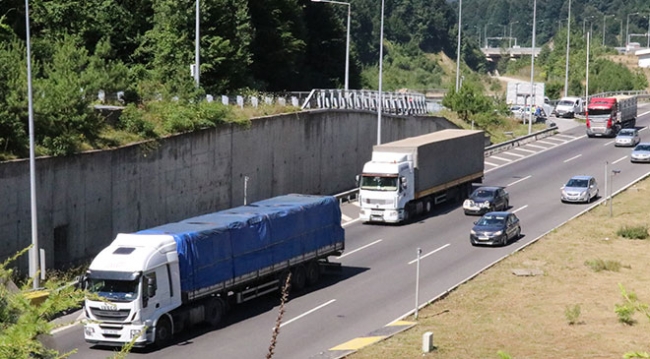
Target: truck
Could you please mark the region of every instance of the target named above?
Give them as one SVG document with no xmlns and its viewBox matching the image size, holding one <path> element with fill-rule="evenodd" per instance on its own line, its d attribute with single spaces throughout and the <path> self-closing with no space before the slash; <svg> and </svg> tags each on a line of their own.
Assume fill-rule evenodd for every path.
<svg viewBox="0 0 650 359">
<path fill-rule="evenodd" d="M 595 97 L 590 99 L 587 107 L 586 116 L 586 134 L 591 138 L 596 136 L 609 137 L 615 137 L 621 128 L 628 127 L 635 127 L 637 114 L 637 96 L 620 95 L 609 97 Z"/>
<path fill-rule="evenodd" d="M 371 160 L 364 164 L 362 173 L 356 177 L 359 187 L 360 221 L 367 222 L 398 223 L 407 221 L 415 216 L 430 212 L 433 206 L 451 199 L 463 200 L 470 192 L 472 184 L 482 182 L 484 171 L 484 160 L 485 136 L 483 131 L 477 130 L 446 129 L 428 134 L 373 146 Z"/>
<path fill-rule="evenodd" d="M 329 256 L 340 256 L 346 247 L 339 203 L 336 197 L 289 194 L 132 233 L 121 233 L 93 259 L 83 279 L 88 294 L 84 303 L 84 335 L 86 342 L 95 345 L 121 346 L 133 342 L 135 347 L 164 346 L 178 333 L 195 324 L 205 323 L 215 328 L 230 307 L 280 289 L 290 275 L 290 290 L 301 290 L 304 286 L 316 284 L 323 272 L 340 270 L 340 264 L 328 262 Z"/>
<path fill-rule="evenodd" d="M 565 118 L 574 118 L 576 114 L 584 114 L 584 100 L 580 97 L 564 97 L 559 100 L 554 109 L 553 113 L 556 117 Z"/>
<path fill-rule="evenodd" d="M 553 111 L 553 107 L 550 103 L 550 99 L 545 94 L 545 84 L 542 82 L 535 82 L 533 85 L 533 91 L 531 91 L 531 82 L 508 81 L 507 85 L 506 94 L 506 103 L 511 106 L 516 106 L 525 108 L 529 108 L 533 105 L 540 106 L 543 110 L 544 114 L 548 115 Z M 532 103 L 531 100 L 531 92 L 532 94 Z"/>
</svg>

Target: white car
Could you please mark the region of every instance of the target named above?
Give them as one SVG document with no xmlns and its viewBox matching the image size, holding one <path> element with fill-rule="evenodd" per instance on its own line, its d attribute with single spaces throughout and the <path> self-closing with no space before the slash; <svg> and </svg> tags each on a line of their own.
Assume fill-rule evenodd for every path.
<svg viewBox="0 0 650 359">
<path fill-rule="evenodd" d="M 626 128 L 620 130 L 617 135 L 615 139 L 615 147 L 631 147 L 636 146 L 640 142 L 640 138 L 639 131 L 634 128 Z"/>
<path fill-rule="evenodd" d="M 592 176 L 581 176 L 573 176 L 561 189 L 561 202 L 574 202 L 588 203 L 598 197 L 599 191 L 596 179 Z"/>
</svg>

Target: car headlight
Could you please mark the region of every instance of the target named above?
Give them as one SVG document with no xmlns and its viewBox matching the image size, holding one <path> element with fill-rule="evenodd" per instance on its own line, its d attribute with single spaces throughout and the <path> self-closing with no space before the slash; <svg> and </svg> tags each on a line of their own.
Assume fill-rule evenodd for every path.
<svg viewBox="0 0 650 359">
<path fill-rule="evenodd" d="M 469 199 L 466 199 L 463 204 L 466 207 L 468 207 L 472 205 L 473 201 Z"/>
<path fill-rule="evenodd" d="M 470 232 L 472 235 L 476 235 L 476 231 L 472 229 Z"/>
<path fill-rule="evenodd" d="M 481 206 L 482 207 L 488 207 L 490 206 L 490 202 L 488 201 L 486 201 L 482 203 Z"/>
<path fill-rule="evenodd" d="M 494 236 L 499 236 L 503 234 L 503 232 L 501 229 L 500 231 L 494 232 Z"/>
</svg>

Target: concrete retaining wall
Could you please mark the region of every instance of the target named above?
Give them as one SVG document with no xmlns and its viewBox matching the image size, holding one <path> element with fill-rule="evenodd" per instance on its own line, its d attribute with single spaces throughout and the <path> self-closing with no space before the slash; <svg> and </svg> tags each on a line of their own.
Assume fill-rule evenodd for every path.
<svg viewBox="0 0 650 359">
<path fill-rule="evenodd" d="M 353 188 L 355 176 L 370 158 L 372 146 L 377 142 L 377 114 L 368 111 L 316 110 L 256 119 L 249 128 L 230 125 L 104 151 L 94 151 L 63 158 L 37 158 L 36 169 L 39 247 L 45 249 L 47 268 L 64 268 L 90 259 L 111 242 L 118 232 L 130 232 L 244 204 L 244 177 L 248 176 L 247 203 L 286 193 L 333 194 Z M 0 232 L 3 244 L 0 248 L 0 261 L 31 244 L 29 160 L 19 160 L 0 163 L 0 197 L 5 201 L 0 208 Z M 382 143 L 456 126 L 445 119 L 430 117 L 402 117 L 382 115 Z M 20 272 L 27 273 L 28 258 L 24 255 L 17 264 Z"/>
</svg>

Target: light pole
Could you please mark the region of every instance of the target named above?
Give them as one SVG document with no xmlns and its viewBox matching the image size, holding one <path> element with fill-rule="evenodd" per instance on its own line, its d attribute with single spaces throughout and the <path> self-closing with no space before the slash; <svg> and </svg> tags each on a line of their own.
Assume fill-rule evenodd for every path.
<svg viewBox="0 0 650 359">
<path fill-rule="evenodd" d="M 605 14 L 604 16 L 603 14 L 603 40 L 602 45 L 605 46 L 606 24 L 606 18 L 609 16 L 614 17 L 616 16 L 612 14 L 610 15 Z"/>
<path fill-rule="evenodd" d="M 384 16 L 384 0 L 382 0 L 381 5 L 380 35 L 379 54 L 379 60 L 378 95 L 379 103 L 378 103 L 377 138 L 377 144 L 380 145 L 381 143 L 381 125 L 382 101 L 382 81 L 383 59 L 383 38 Z"/>
<path fill-rule="evenodd" d="M 586 23 L 588 19 L 592 19 L 594 16 L 588 16 L 583 19 L 583 34 L 587 33 L 586 32 Z M 591 21 L 590 22 L 591 24 Z"/>
<path fill-rule="evenodd" d="M 330 0 L 310 0 L 314 2 L 333 3 L 334 4 L 346 5 L 348 7 L 347 16 L 347 21 L 346 50 L 345 73 L 345 77 L 344 89 L 346 93 L 349 89 L 349 67 L 350 31 L 351 6 L 351 4 L 347 2 L 336 1 Z"/>
<path fill-rule="evenodd" d="M 609 183 L 609 217 L 612 217 L 613 213 L 612 206 L 613 208 L 613 178 L 622 171 L 618 170 L 612 170 L 611 173 L 611 177 Z"/>
<path fill-rule="evenodd" d="M 462 18 L 462 0 L 459 0 L 458 19 L 458 37 L 457 44 L 456 75 L 456 92 L 460 91 L 459 90 L 460 68 L 460 62 L 461 40 L 461 34 L 462 28 L 461 30 Z"/>
<path fill-rule="evenodd" d="M 536 0 L 534 0 L 533 21 L 533 26 L 531 54 L 531 86 L 530 90 L 531 100 L 531 109 L 529 112 L 528 134 L 532 134 L 532 123 L 533 113 L 532 104 L 534 97 L 533 98 L 534 86 L 534 65 L 535 53 L 536 19 Z"/>
<path fill-rule="evenodd" d="M 37 217 L 36 187 L 35 176 L 35 158 L 34 123 L 32 80 L 31 73 L 31 55 L 29 9 L 29 0 L 25 0 L 26 41 L 28 89 L 28 106 L 29 148 L 30 162 L 29 160 L 30 176 L 31 220 L 32 240 L 32 247 L 29 253 L 29 274 L 33 279 L 33 288 L 36 289 L 40 287 L 39 276 L 39 253 Z"/>
<path fill-rule="evenodd" d="M 483 34 L 484 36 L 485 48 L 488 48 L 488 44 L 486 32 L 487 26 L 491 24 L 489 23 L 484 25 L 484 30 Z"/>
<path fill-rule="evenodd" d="M 512 34 L 512 25 L 520 22 L 518 21 L 514 21 L 516 22 L 511 22 L 509 25 L 509 48 L 513 47 L 511 46 Z"/>
<path fill-rule="evenodd" d="M 570 31 L 571 9 L 571 0 L 569 0 L 568 10 L 567 25 L 567 39 L 566 54 L 565 75 L 564 96 L 567 97 L 568 95 L 568 90 L 569 68 L 570 45 Z"/>
<path fill-rule="evenodd" d="M 629 43 L 629 19 L 631 15 L 636 15 L 640 13 L 636 12 L 635 13 L 631 13 L 627 15 L 626 31 L 625 44 L 626 50 L 627 52 L 627 47 Z"/>
<path fill-rule="evenodd" d="M 195 11 L 196 15 L 195 24 L 195 67 L 194 72 L 195 86 L 198 88 L 200 84 L 200 5 L 199 0 L 196 0 L 196 7 Z"/>
<path fill-rule="evenodd" d="M 586 103 L 589 103 L 589 91 L 588 87 L 589 81 L 589 68 L 590 48 L 590 33 L 588 33 L 587 36 L 587 43 L 586 64 L 586 78 L 585 95 L 585 99 Z"/>
<path fill-rule="evenodd" d="M 646 34 L 647 40 L 647 48 L 650 48 L 650 14 L 648 14 L 648 30 Z"/>
</svg>

